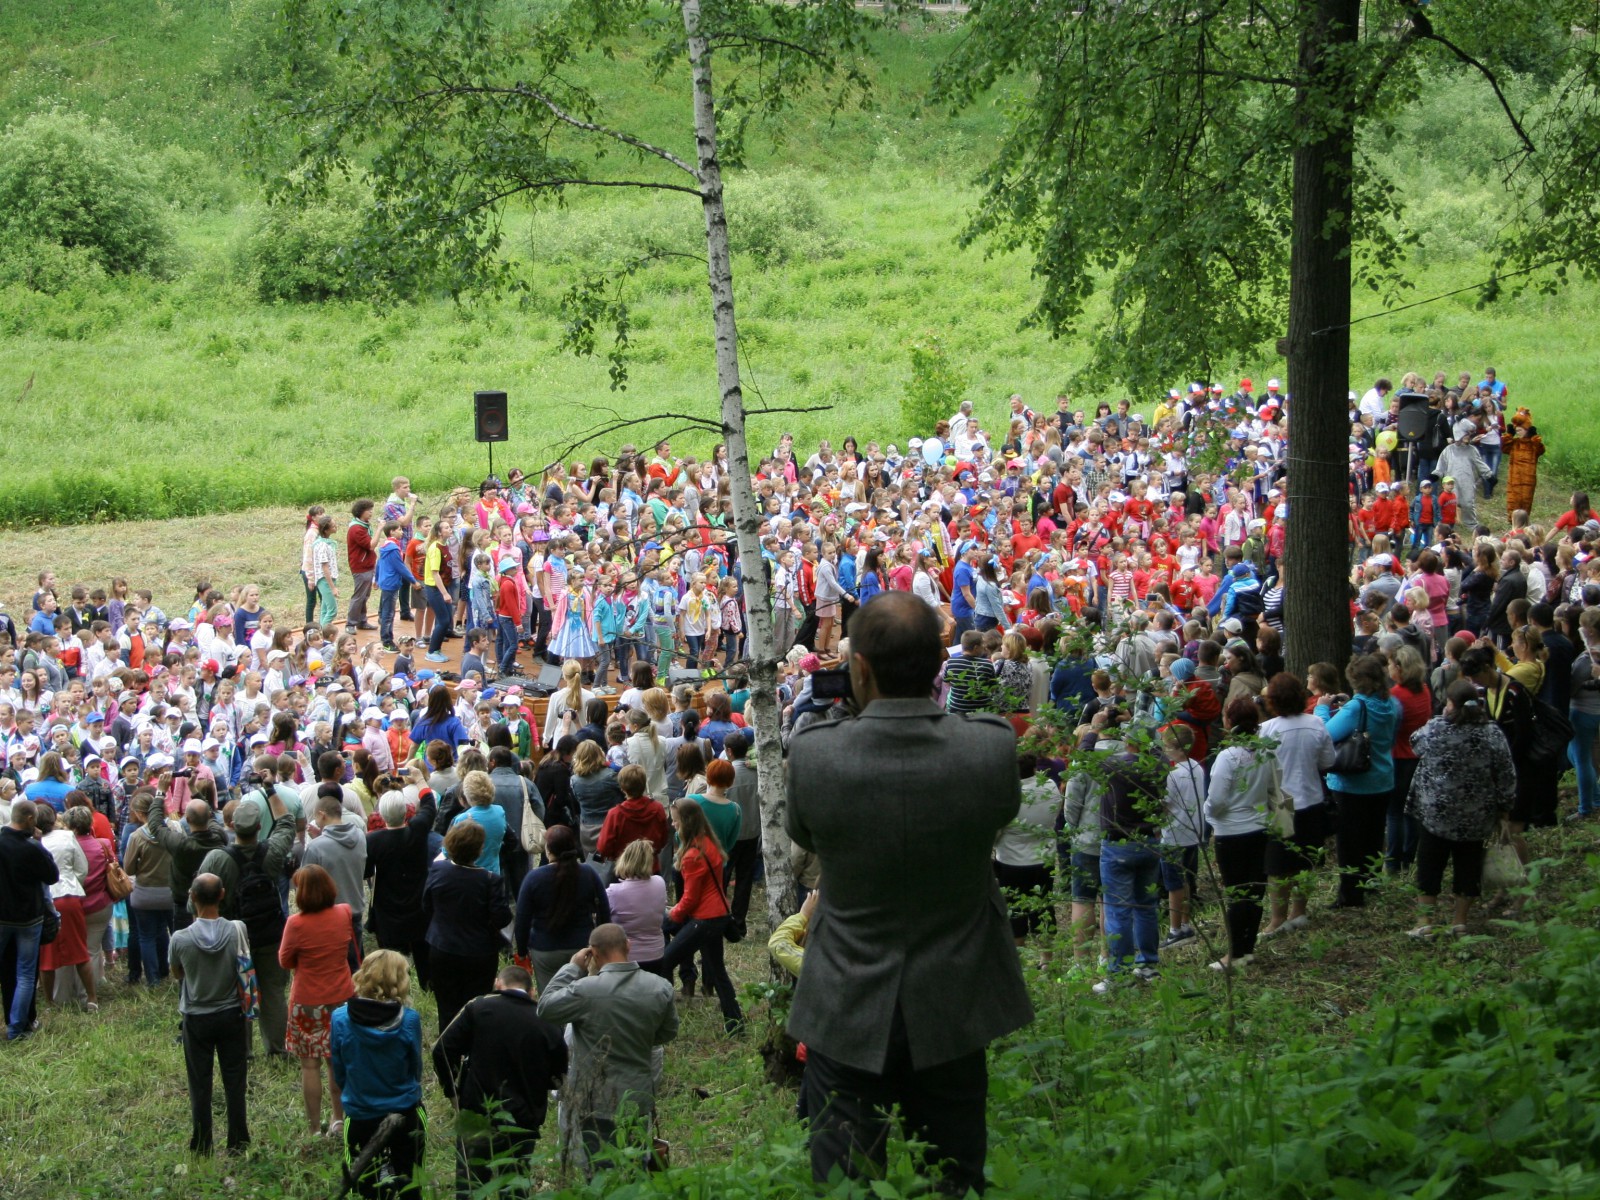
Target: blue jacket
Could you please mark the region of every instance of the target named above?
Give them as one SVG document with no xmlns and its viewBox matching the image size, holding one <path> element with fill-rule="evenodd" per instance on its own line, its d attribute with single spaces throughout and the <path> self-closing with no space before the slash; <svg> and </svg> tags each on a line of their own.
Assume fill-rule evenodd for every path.
<svg viewBox="0 0 1600 1200">
<path fill-rule="evenodd" d="M 1315 715 L 1324 722 L 1327 732 L 1336 745 L 1352 735 L 1364 726 L 1370 745 L 1370 770 L 1352 776 L 1328 772 L 1327 781 L 1330 790 L 1348 794 L 1370 795 L 1389 791 L 1394 785 L 1393 749 L 1401 715 L 1401 704 L 1391 696 L 1376 697 L 1358 693 L 1335 714 L 1325 702 L 1316 706 Z"/>
<path fill-rule="evenodd" d="M 356 997 L 332 1012 L 330 1024 L 331 1066 L 347 1116 L 364 1120 L 380 1118 L 391 1113 L 409 1111 L 422 1103 L 422 1022 L 418 1012 L 397 1002 Z"/>
<path fill-rule="evenodd" d="M 379 547 L 375 579 L 376 586 L 382 591 L 397 591 L 403 583 L 418 585 L 418 581 L 405 561 L 402 549 L 392 538 L 384 541 Z"/>
<path fill-rule="evenodd" d="M 625 614 L 625 607 L 620 600 L 614 601 L 602 595 L 596 598 L 593 609 L 593 618 L 597 639 L 608 644 L 616 641 Z"/>
</svg>

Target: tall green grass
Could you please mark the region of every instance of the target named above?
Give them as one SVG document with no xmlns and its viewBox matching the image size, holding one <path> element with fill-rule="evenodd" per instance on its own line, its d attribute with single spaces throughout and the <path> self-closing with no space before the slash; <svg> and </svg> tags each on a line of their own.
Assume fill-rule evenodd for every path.
<svg viewBox="0 0 1600 1200">
<path fill-rule="evenodd" d="M 261 304 L 239 255 L 258 200 L 236 157 L 238 118 L 258 98 L 246 51 L 258 43 L 269 0 L 167 0 L 150 8 L 122 0 L 13 0 L 0 27 L 0 121 L 58 102 L 113 121 L 170 162 L 184 270 L 168 284 L 134 278 L 54 296 L 0 290 L 0 394 L 9 436 L 0 443 L 0 521 L 12 524 L 155 517 L 378 493 L 401 470 L 429 491 L 482 477 L 488 454 L 471 441 L 471 391 L 495 386 L 511 393 L 511 443 L 496 450 L 496 465 L 534 469 L 612 413 L 632 423 L 594 451 L 670 431 L 660 412 L 710 409 L 716 393 L 704 270 L 688 262 L 659 265 L 629 284 L 636 305 L 631 386 L 611 392 L 604 363 L 560 354 L 559 298 L 580 274 L 619 262 L 645 231 L 692 245 L 699 219 L 692 203 L 655 196 L 574 196 L 568 208 L 512 213 L 510 251 L 525 262 L 528 296 L 459 308 L 437 299 L 380 312 L 362 304 Z M 898 403 L 909 373 L 908 340 L 937 331 L 967 376 L 981 415 L 997 423 L 1011 391 L 1048 406 L 1085 356 L 1081 344 L 1023 327 L 1037 292 L 1026 257 L 958 249 L 957 236 L 976 196 L 968 184 L 1002 126 L 993 104 L 953 117 L 919 107 L 924 81 L 951 34 L 912 31 L 878 37 L 877 88 L 865 106 L 837 113 L 802 103 L 772 139 L 753 140 L 750 175 L 735 174 L 729 187 L 737 225 L 740 190 L 795 181 L 818 201 L 822 226 L 793 257 L 736 255 L 736 288 L 754 440 L 759 449 L 788 429 L 801 438 L 903 439 Z M 1468 295 L 1356 326 L 1354 377 L 1496 366 L 1547 432 L 1550 467 L 1581 481 L 1599 480 L 1600 430 L 1587 420 L 1580 386 L 1600 365 L 1590 332 L 1597 291 L 1582 285 L 1553 300 L 1525 296 L 1479 312 Z M 1415 297 L 1481 279 L 1491 189 L 1467 190 L 1449 164 L 1491 135 L 1476 92 L 1442 87 L 1387 153 L 1401 171 L 1419 153 L 1432 189 L 1419 196 Z M 619 122 L 676 145 L 687 133 L 687 102 L 627 57 L 593 67 L 593 85 Z M 1282 359 L 1238 364 L 1258 378 L 1285 372 Z M 761 407 L 832 406 L 827 412 L 761 417 Z"/>
</svg>

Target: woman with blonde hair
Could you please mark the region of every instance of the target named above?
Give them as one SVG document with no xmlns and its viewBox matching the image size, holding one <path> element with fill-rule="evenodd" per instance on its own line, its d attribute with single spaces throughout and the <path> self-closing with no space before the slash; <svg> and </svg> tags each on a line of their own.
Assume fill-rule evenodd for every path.
<svg viewBox="0 0 1600 1200">
<path fill-rule="evenodd" d="M 665 766 L 665 746 L 649 713 L 650 693 L 646 692 L 645 709 L 629 711 L 626 721 L 631 732 L 623 747 L 628 764 L 640 766 L 646 773 L 648 794 L 659 800 L 665 797 L 667 785 Z"/>
<path fill-rule="evenodd" d="M 550 697 L 543 729 L 543 742 L 547 750 L 553 749 L 556 742 L 564 734 L 576 734 L 588 705 L 596 697 L 593 692 L 583 687 L 582 668 L 578 658 L 568 658 L 562 665 L 562 687 Z"/>
<path fill-rule="evenodd" d="M 640 838 L 630 842 L 614 864 L 615 881 L 606 889 L 612 920 L 629 934 L 629 961 L 646 962 L 661 958 L 665 945 L 661 917 L 666 907 L 667 891 L 665 880 L 654 871 L 656 853 L 654 845 L 647 839 Z"/>
<path fill-rule="evenodd" d="M 573 755 L 570 782 L 571 793 L 578 806 L 579 838 L 585 857 L 596 854 L 599 834 L 610 811 L 622 802 L 623 796 L 615 772 L 607 768 L 605 752 L 593 741 L 585 740 L 579 744 Z"/>
<path fill-rule="evenodd" d="M 353 1190 L 362 1197 L 421 1195 L 411 1176 L 422 1163 L 427 1136 L 422 1106 L 423 1027 L 418 1012 L 407 1005 L 410 982 L 408 961 L 398 952 L 380 949 L 370 954 L 352 979 L 356 995 L 331 1014 L 331 1068 L 346 1116 L 343 1137 L 346 1164 L 352 1162 L 390 1114 L 400 1115 L 402 1123 L 355 1183 Z M 388 1191 L 381 1178 L 393 1179 Z"/>
</svg>

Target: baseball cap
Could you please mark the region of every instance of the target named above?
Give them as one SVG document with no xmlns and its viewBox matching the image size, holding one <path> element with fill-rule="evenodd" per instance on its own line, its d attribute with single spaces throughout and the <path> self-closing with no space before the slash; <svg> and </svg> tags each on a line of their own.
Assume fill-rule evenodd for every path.
<svg viewBox="0 0 1600 1200">
<path fill-rule="evenodd" d="M 508 694 L 500 700 L 500 707 L 508 707 L 520 708 L 520 698 Z"/>
<path fill-rule="evenodd" d="M 1247 377 L 1240 379 L 1239 388 L 1244 391 L 1249 391 L 1253 390 L 1253 384 L 1251 379 Z"/>
<path fill-rule="evenodd" d="M 1281 381 L 1275 377 L 1269 379 L 1267 382 L 1267 387 L 1271 390 L 1275 390 L 1281 388 Z"/>
<path fill-rule="evenodd" d="M 255 803 L 241 803 L 234 809 L 233 826 L 236 834 L 251 836 L 259 831 L 261 824 L 261 807 Z"/>
<path fill-rule="evenodd" d="M 197 739 L 189 739 L 184 742 L 181 748 L 183 754 L 199 754 L 203 752 L 203 744 Z"/>
<path fill-rule="evenodd" d="M 1237 618 L 1230 617 L 1224 620 L 1221 624 L 1220 628 L 1224 631 L 1231 634 L 1242 634 L 1243 630 L 1243 623 Z"/>
<path fill-rule="evenodd" d="M 1440 482 L 1444 485 L 1454 484 L 1456 481 L 1452 476 L 1444 476 Z"/>
<path fill-rule="evenodd" d="M 362 712 L 361 718 L 363 722 L 372 721 L 383 721 L 383 714 L 381 710 L 375 707 L 369 707 Z"/>
</svg>

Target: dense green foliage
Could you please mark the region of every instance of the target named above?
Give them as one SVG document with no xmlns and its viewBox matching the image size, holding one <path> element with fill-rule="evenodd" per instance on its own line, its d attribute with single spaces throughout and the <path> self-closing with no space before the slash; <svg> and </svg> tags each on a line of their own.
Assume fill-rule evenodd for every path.
<svg viewBox="0 0 1600 1200">
<path fill-rule="evenodd" d="M 165 268 L 173 237 L 167 212 L 146 156 L 112 126 L 65 111 L 37 113 L 0 133 L 0 245 L 8 257 L 58 263 L 73 258 L 109 273 L 159 272 Z M 79 280 L 55 274 L 24 281 L 44 291 L 60 290 Z"/>
<path fill-rule="evenodd" d="M 715 392 L 703 264 L 689 260 L 662 261 L 631 279 L 633 367 L 628 392 L 611 393 L 605 363 L 561 356 L 559 299 L 581 272 L 613 266 L 646 243 L 693 248 L 700 214 L 688 196 L 572 194 L 566 206 L 508 213 L 506 248 L 522 265 L 527 295 L 459 310 L 443 298 L 393 305 L 265 302 L 247 249 L 266 209 L 238 160 L 242 119 L 280 79 L 328 64 L 298 61 L 278 42 L 270 72 L 252 47 L 271 35 L 274 1 L 177 0 L 149 8 L 121 0 L 14 0 L 0 25 L 0 124 L 55 108 L 110 122 L 146 154 L 184 269 L 167 282 L 129 274 L 103 284 L 85 255 L 33 267 L 31 279 L 0 265 L 0 397 L 16 398 L 34 380 L 0 447 L 0 521 L 39 522 L 169 515 L 269 503 L 301 503 L 373 492 L 400 466 L 429 491 L 482 474 L 484 452 L 468 440 L 472 389 L 504 386 L 512 395 L 512 440 L 495 459 L 535 468 L 601 405 L 644 422 L 657 410 L 707 404 Z M 1047 405 L 1087 361 L 1083 344 L 1018 327 L 1041 294 L 1023 255 L 958 249 L 956 239 L 978 197 L 970 182 L 1003 123 L 998 99 L 952 117 L 920 106 L 931 67 L 956 41 L 935 24 L 877 38 L 876 85 L 867 102 L 834 115 L 801 105 L 783 123 L 779 145 L 752 130 L 747 169 L 729 180 L 740 325 L 752 404 L 833 403 L 833 412 L 751 422 L 757 447 L 789 427 L 803 443 L 817 437 L 902 438 L 910 339 L 937 329 L 981 413 L 994 420 L 1012 390 Z M 1552 448 L 1545 467 L 1594 483 L 1600 440 L 1580 384 L 1600 369 L 1592 328 L 1596 291 L 1582 284 L 1557 297 L 1519 296 L 1478 311 L 1474 292 L 1357 326 L 1352 368 L 1358 383 L 1406 369 L 1477 369 L 1492 362 L 1534 412 Z M 1375 169 L 1408 188 L 1411 298 L 1482 281 L 1497 207 L 1495 107 L 1475 85 L 1450 74 L 1435 81 L 1374 153 Z M 681 149 L 688 145 L 688 103 L 627 55 L 589 65 L 592 86 L 630 127 Z M 1281 374 L 1281 358 L 1194 363 L 1190 378 Z M 1083 402 L 1119 391 L 1109 384 L 1073 393 Z M 1383 307 L 1372 296 L 1356 304 L 1360 316 Z"/>
</svg>

